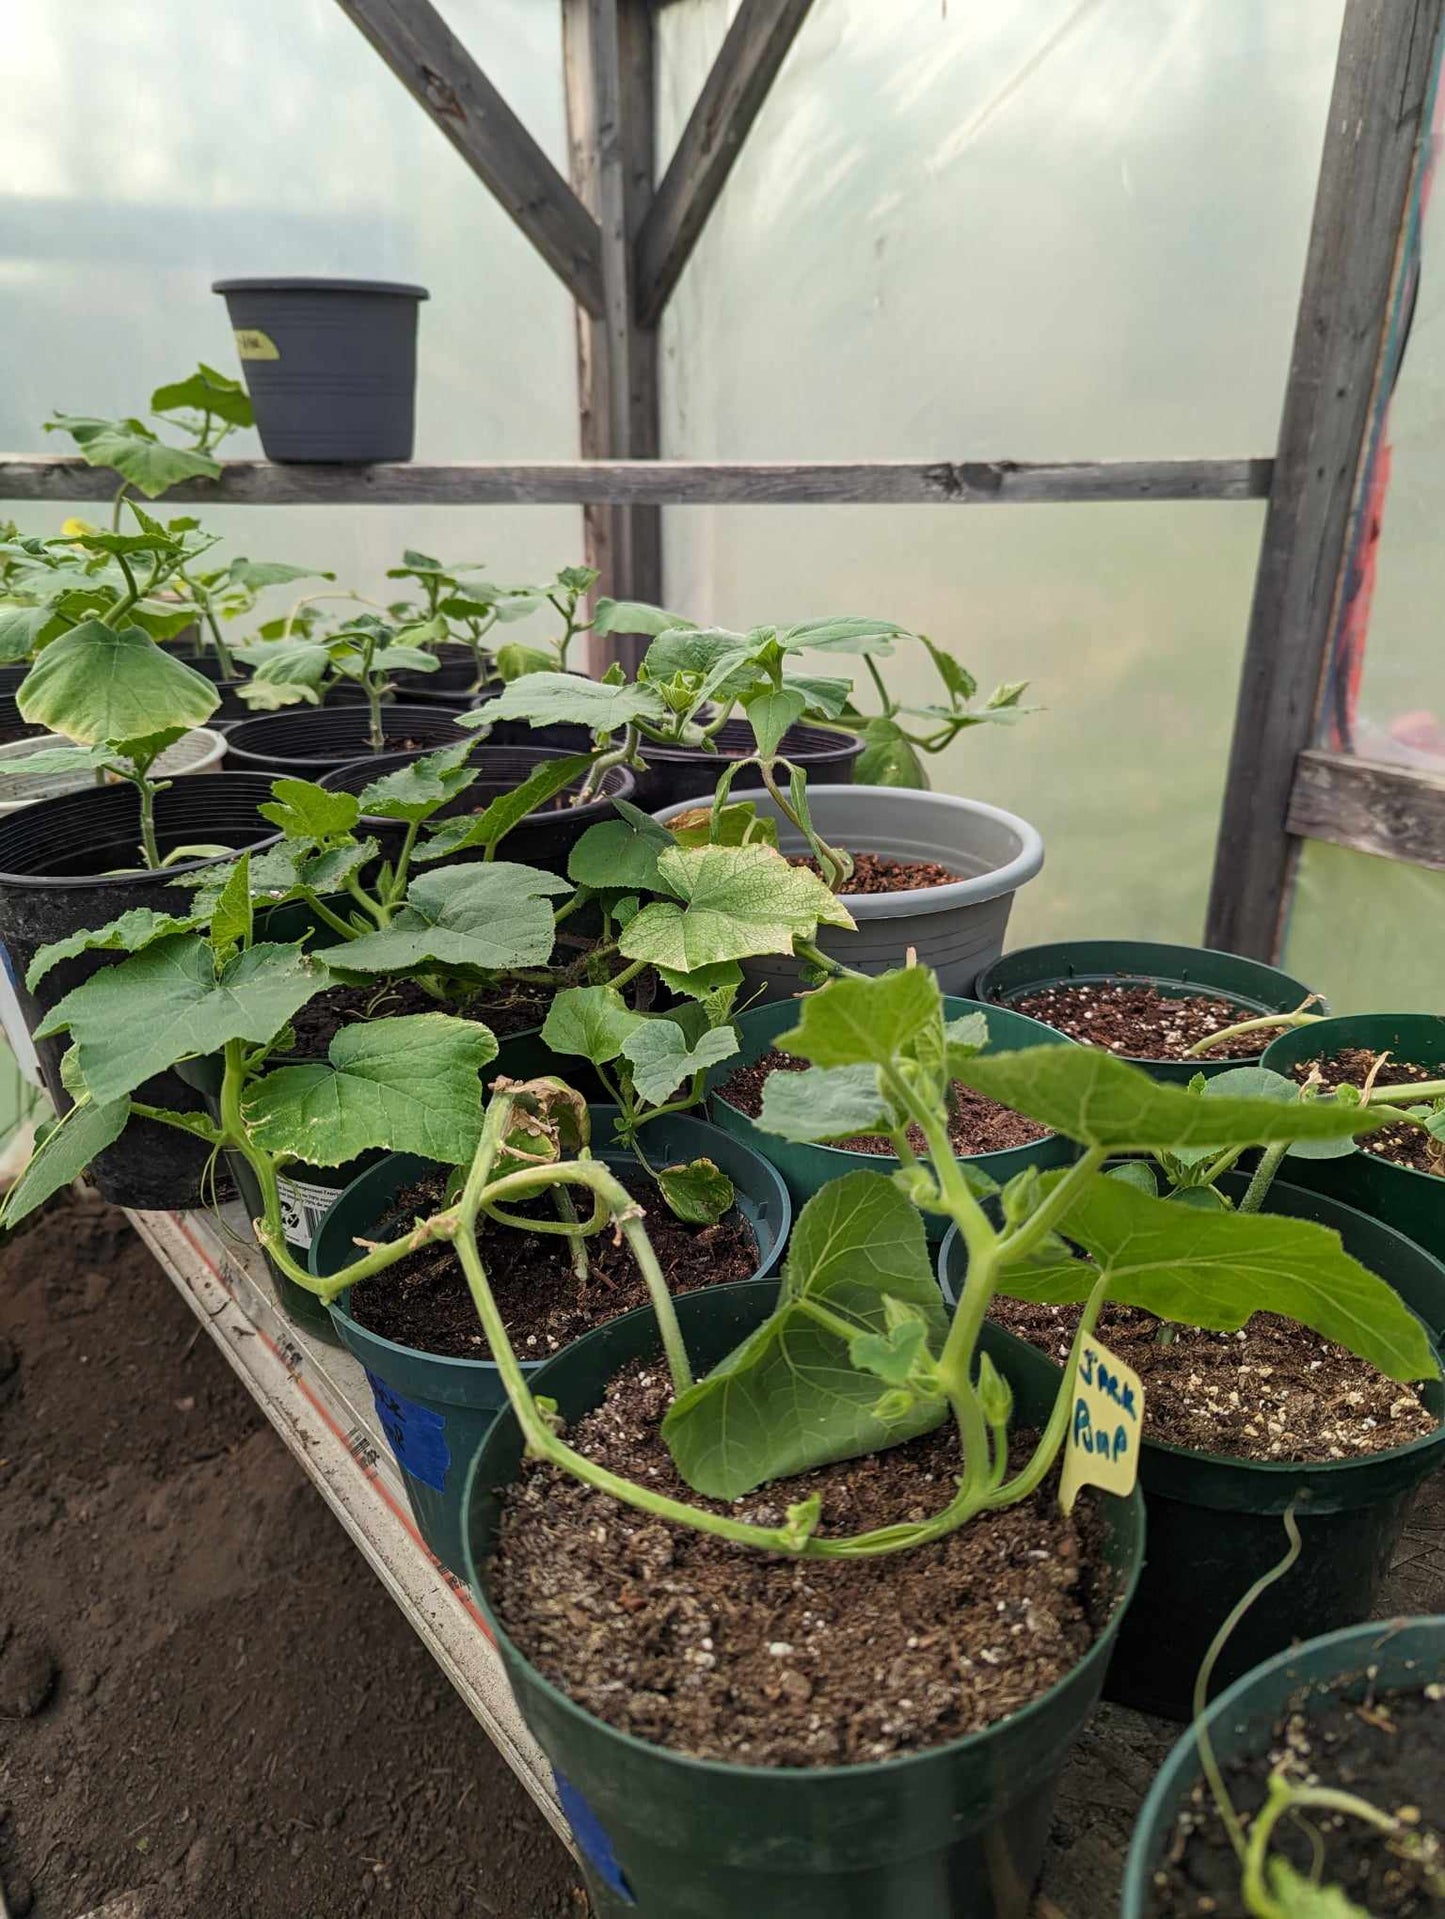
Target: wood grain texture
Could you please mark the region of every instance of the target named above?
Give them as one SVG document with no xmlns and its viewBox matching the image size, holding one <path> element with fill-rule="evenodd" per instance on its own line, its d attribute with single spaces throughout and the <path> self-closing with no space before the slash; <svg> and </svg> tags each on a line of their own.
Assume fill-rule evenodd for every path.
<svg viewBox="0 0 1445 1919">
<path fill-rule="evenodd" d="M 1400 276 L 1402 228 L 1428 130 L 1425 111 L 1439 58 L 1442 0 L 1347 0 L 1274 474 L 1244 658 L 1205 936 L 1206 944 L 1269 960 L 1278 948 L 1296 848 L 1286 825 L 1297 758 L 1313 739 L 1323 676 L 1346 567 L 1368 425 L 1378 399 L 1390 308 Z"/>
<path fill-rule="evenodd" d="M 789 48 L 810 11 L 812 0 L 742 0 L 658 188 L 638 237 L 636 313 L 641 325 L 656 326 Z"/>
<path fill-rule="evenodd" d="M 1438 773 L 1311 749 L 1299 755 L 1289 805 L 1286 826 L 1291 835 L 1330 841 L 1357 851 L 1445 871 L 1445 767 Z"/>
<path fill-rule="evenodd" d="M 604 305 L 598 224 L 429 0 L 336 0 L 340 6 L 589 313 L 600 314 Z"/>
<path fill-rule="evenodd" d="M 170 490 L 163 504 L 375 504 L 379 505 L 629 503 L 664 505 L 788 504 L 984 506 L 1017 504 L 1257 500 L 1269 496 L 1272 461 L 1251 459 L 1070 462 L 880 462 L 768 463 L 613 460 L 492 464 L 344 466 L 225 461 L 220 480 L 188 482 Z M 0 501 L 85 502 L 112 498 L 115 477 L 68 456 L 0 456 Z"/>
</svg>

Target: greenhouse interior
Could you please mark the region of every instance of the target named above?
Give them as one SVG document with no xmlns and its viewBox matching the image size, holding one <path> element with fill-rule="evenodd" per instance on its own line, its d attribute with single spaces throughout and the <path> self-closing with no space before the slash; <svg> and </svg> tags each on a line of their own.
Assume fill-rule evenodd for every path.
<svg viewBox="0 0 1445 1919">
<path fill-rule="evenodd" d="M 0 1919 L 1405 1919 L 1445 1914 L 1445 807 L 1445 546 L 1445 204 L 1431 193 L 1443 125 L 1444 0 L 148 0 L 7 0 L 0 158 L 0 1482 Z"/>
</svg>

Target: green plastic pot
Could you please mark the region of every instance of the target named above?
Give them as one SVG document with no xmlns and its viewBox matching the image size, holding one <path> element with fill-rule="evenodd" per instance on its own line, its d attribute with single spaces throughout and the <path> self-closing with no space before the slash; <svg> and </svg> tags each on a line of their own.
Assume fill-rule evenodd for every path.
<svg viewBox="0 0 1445 1919">
<path fill-rule="evenodd" d="M 1134 1603 L 1122 1627 L 1104 1690 L 1112 1700 L 1175 1719 L 1189 1718 L 1194 1675 L 1225 1615 L 1255 1580 L 1280 1561 L 1287 1543 L 1281 1515 L 1294 1499 L 1303 1548 L 1292 1571 L 1259 1597 L 1231 1638 L 1217 1670 L 1224 1683 L 1303 1636 L 1337 1629 L 1368 1617 L 1399 1542 L 1414 1493 L 1425 1478 L 1445 1464 L 1445 1388 L 1438 1380 L 1426 1386 L 1426 1404 L 1441 1423 L 1434 1433 L 1398 1448 L 1363 1458 L 1311 1465 L 1250 1461 L 1144 1440 L 1139 1471 L 1148 1513 L 1149 1555 Z M 1268 1212 L 1315 1221 L 1338 1232 L 1346 1250 L 1393 1286 L 1436 1336 L 1445 1319 L 1445 1265 L 1401 1234 L 1328 1197 L 1275 1181 L 1266 1204 Z M 956 1229 L 939 1252 L 940 1283 L 951 1308 L 967 1265 Z M 1036 1370 L 1057 1382 L 1062 1370 L 1037 1349 L 1005 1333 Z M 1248 1182 L 1232 1174 L 1220 1183 L 1237 1200 Z"/>
<path fill-rule="evenodd" d="M 1123 940 L 1060 941 L 1021 949 L 1003 956 L 978 977 L 973 991 L 978 999 L 1005 1006 L 1052 986 L 1115 983 L 1120 977 L 1143 982 L 1172 997 L 1214 995 L 1239 1003 L 1241 1019 L 1297 1009 L 1312 990 L 1276 968 L 1233 954 L 1205 948 Z M 1200 1071 L 1209 1077 L 1243 1063 L 1259 1063 L 1252 1055 L 1249 1059 L 1205 1057 L 1188 1061 L 1137 1059 L 1132 1061 L 1162 1082 L 1186 1084 Z"/>
<path fill-rule="evenodd" d="M 579 1707 L 541 1676 L 511 1642 L 490 1608 L 485 1577 L 505 1488 L 517 1477 L 521 1435 L 509 1409 L 495 1421 L 471 1470 L 467 1503 L 467 1572 L 500 1649 L 522 1714 L 549 1758 L 581 1854 L 596 1919 L 632 1912 L 644 1919 L 958 1919 L 1023 1919 L 1046 1843 L 1057 1776 L 1096 1702 L 1117 1623 L 1137 1576 L 1144 1536 L 1140 1497 L 1102 1500 L 1107 1555 L 1121 1600 L 1097 1642 L 1068 1676 L 1025 1708 L 978 1734 L 884 1763 L 815 1769 L 751 1767 L 694 1759 L 614 1730 Z M 588 1335 L 540 1368 L 532 1383 L 574 1421 L 598 1405 L 608 1381 L 626 1362 L 661 1350 L 654 1316 L 644 1308 Z M 762 1321 L 774 1304 L 775 1287 L 753 1284 L 682 1296 L 677 1302 L 684 1337 L 698 1371 L 715 1364 Z M 1021 1420 L 1039 1422 L 1048 1408 L 990 1328 L 985 1341 L 1014 1386 Z"/>
<path fill-rule="evenodd" d="M 788 1142 L 765 1130 L 758 1122 L 726 1102 L 720 1089 L 740 1065 L 751 1065 L 771 1049 L 780 1034 L 796 1026 L 800 1014 L 797 1000 L 764 1004 L 742 1014 L 734 1020 L 741 1044 L 740 1053 L 712 1069 L 707 1078 L 709 1114 L 715 1124 L 745 1142 L 778 1169 L 798 1209 L 825 1185 L 851 1171 L 868 1170 L 888 1173 L 899 1168 L 896 1157 L 855 1151 L 843 1146 Z M 1021 1014 L 966 998 L 947 997 L 943 1005 L 950 1020 L 974 1012 L 986 1013 L 990 1025 L 987 1052 L 1020 1050 L 1037 1045 L 1073 1044 L 1063 1034 Z M 964 1163 L 974 1165 L 1002 1184 L 1030 1165 L 1046 1169 L 1071 1163 L 1079 1154 L 1073 1143 L 1051 1134 L 1029 1145 L 969 1156 Z M 929 1237 L 936 1240 L 945 1232 L 947 1222 L 936 1214 L 923 1215 Z"/>
<path fill-rule="evenodd" d="M 1315 1638 L 1279 1654 L 1237 1680 L 1207 1708 L 1204 1719 L 1217 1758 L 1224 1764 L 1270 1750 L 1272 1729 L 1283 1717 L 1297 1710 L 1308 1714 L 1311 1703 L 1334 1699 L 1361 1701 L 1384 1692 L 1413 1690 L 1436 1681 L 1445 1665 L 1445 1616 L 1363 1623 Z M 1195 1730 L 1191 1727 L 1172 1748 L 1141 1809 L 1126 1864 L 1120 1919 L 1147 1919 L 1154 1912 L 1153 1881 L 1166 1856 L 1180 1815 L 1205 1789 Z M 1322 1785 L 1342 1784 L 1322 1774 Z"/>
<path fill-rule="evenodd" d="M 1291 1178 L 1312 1189 L 1331 1194 L 1399 1230 L 1438 1256 L 1445 1258 L 1445 1179 L 1391 1162 L 1364 1150 L 1330 1160 L 1290 1160 Z M 1266 1049 L 1262 1064 L 1288 1077 L 1296 1065 L 1354 1047 L 1364 1047 L 1375 1053 L 1389 1049 L 1393 1059 L 1420 1066 L 1445 1079 L 1445 1018 L 1424 1014 L 1379 1013 L 1333 1017 L 1283 1034 Z"/>
<path fill-rule="evenodd" d="M 430 1551 L 451 1571 L 463 1573 L 462 1506 L 465 1472 L 490 1423 L 507 1399 L 497 1366 L 490 1360 L 445 1357 L 400 1345 L 365 1328 L 351 1314 L 348 1291 L 329 1308 L 336 1335 L 366 1370 L 378 1415 L 400 1469 L 417 1526 Z M 791 1225 L 791 1208 L 786 1189 L 772 1168 L 744 1145 L 697 1117 L 681 1113 L 655 1121 L 645 1133 L 650 1156 L 667 1160 L 709 1156 L 735 1183 L 738 1210 L 751 1228 L 759 1251 L 754 1279 L 765 1279 L 779 1265 Z M 399 1191 L 435 1165 L 419 1156 L 391 1154 L 377 1161 L 352 1182 L 323 1220 L 310 1248 L 310 1270 L 321 1277 L 339 1270 L 356 1256 L 355 1238 L 369 1237 Z M 638 1164 L 629 1149 L 615 1145 L 616 1106 L 590 1106 L 593 1151 L 617 1173 L 635 1172 Z M 524 1371 L 535 1373 L 543 1362 L 524 1362 Z"/>
</svg>

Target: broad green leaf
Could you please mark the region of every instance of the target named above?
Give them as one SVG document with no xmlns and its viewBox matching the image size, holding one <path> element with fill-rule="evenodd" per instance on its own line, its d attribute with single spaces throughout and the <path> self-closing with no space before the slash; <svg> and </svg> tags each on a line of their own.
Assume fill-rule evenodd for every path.
<svg viewBox="0 0 1445 1919">
<path fill-rule="evenodd" d="M 313 782 L 295 778 L 277 778 L 272 784 L 273 799 L 257 807 L 260 815 L 278 828 L 288 839 L 307 840 L 323 843 L 349 834 L 356 826 L 361 810 L 357 797 L 349 792 L 329 789 Z"/>
<path fill-rule="evenodd" d="M 319 1166 L 336 1166 L 374 1147 L 417 1154 L 455 1166 L 469 1160 L 476 1148 L 484 1104 L 479 1072 L 499 1051 L 487 1026 L 438 1012 L 354 1023 L 341 1028 L 331 1040 L 326 1061 L 281 1067 L 265 1075 L 246 1095 L 243 1110 L 248 1133 L 256 1146 Z"/>
<path fill-rule="evenodd" d="M 302 859 L 297 870 L 297 878 L 311 892 L 322 895 L 337 891 L 343 887 L 350 876 L 359 872 L 379 855 L 377 840 L 367 838 L 356 842 L 347 842 L 322 850 Z M 253 893 L 257 889 L 253 879 Z"/>
<path fill-rule="evenodd" d="M 645 1019 L 627 1007 L 618 989 L 606 985 L 565 989 L 555 995 L 540 1033 L 544 1044 L 557 1053 L 580 1056 L 599 1066 L 619 1058 L 629 1034 Z"/>
<path fill-rule="evenodd" d="M 852 690 L 851 681 L 816 676 L 787 670 L 784 675 L 785 685 L 802 693 L 806 699 L 809 712 L 830 719 L 837 719 L 848 707 Z"/>
<path fill-rule="evenodd" d="M 800 1071 L 778 1070 L 770 1074 L 764 1084 L 759 1124 L 764 1131 L 791 1141 L 824 1143 L 889 1131 L 888 1106 L 879 1091 L 877 1068 L 869 1063 L 828 1068 L 810 1067 Z"/>
<path fill-rule="evenodd" d="M 945 1409 L 942 1399 L 914 1403 L 896 1419 L 879 1418 L 877 1377 L 852 1367 L 844 1337 L 810 1316 L 809 1301 L 846 1320 L 853 1334 L 889 1332 L 887 1298 L 919 1308 L 934 1340 L 941 1341 L 946 1325 L 941 1295 L 932 1273 L 921 1216 L 885 1176 L 864 1170 L 834 1181 L 807 1202 L 794 1228 L 776 1311 L 704 1379 L 678 1397 L 661 1428 L 678 1469 L 693 1489 L 707 1496 L 738 1499 L 767 1481 L 897 1444 L 941 1423 Z"/>
<path fill-rule="evenodd" d="M 403 671 L 428 673 L 438 670 L 440 663 L 436 655 L 419 646 L 396 644 L 379 648 L 372 654 L 371 667 L 372 673 L 399 672 Z"/>
<path fill-rule="evenodd" d="M 801 719 L 808 706 L 807 695 L 794 688 L 778 689 L 770 686 L 745 701 L 744 711 L 753 731 L 759 756 L 765 759 L 775 758 L 788 729 Z"/>
<path fill-rule="evenodd" d="M 662 890 L 657 871 L 657 857 L 674 843 L 667 829 L 629 805 L 625 817 L 603 820 L 586 829 L 572 849 L 568 861 L 568 875 L 575 883 L 599 890 L 617 888 Z"/>
<path fill-rule="evenodd" d="M 106 745 L 98 748 L 74 746 L 44 749 L 11 759 L 0 761 L 0 793 L 35 778 L 86 773 L 124 759 L 122 755 Z"/>
<path fill-rule="evenodd" d="M 956 1067 L 964 1061 L 987 1049 L 989 1039 L 987 1015 L 982 1012 L 975 1012 L 945 1020 L 944 1034 L 949 1077 L 956 1077 Z"/>
<path fill-rule="evenodd" d="M 322 952 L 322 960 L 351 972 L 403 972 L 434 964 L 492 971 L 544 964 L 550 957 L 556 932 L 551 896 L 572 891 L 568 881 L 515 863 L 498 862 L 439 868 L 413 879 L 407 891 L 407 904 L 394 917 L 391 926 Z"/>
<path fill-rule="evenodd" d="M 952 700 L 966 704 L 976 696 L 978 689 L 976 679 L 951 654 L 924 636 L 919 636 Z"/>
<path fill-rule="evenodd" d="M 447 820 L 438 825 L 415 856 L 422 861 L 453 857 L 458 853 L 480 846 L 491 847 L 499 844 L 505 835 L 587 773 L 592 764 L 592 755 L 583 754 L 542 761 L 518 786 L 500 795 L 473 816 Z"/>
<path fill-rule="evenodd" d="M 243 852 L 230 871 L 221 889 L 211 916 L 210 939 L 214 951 L 221 956 L 228 948 L 250 945 L 253 932 L 253 911 L 250 881 L 250 853 Z"/>
<path fill-rule="evenodd" d="M 801 999 L 799 1024 L 778 1036 L 778 1047 L 821 1067 L 843 1067 L 863 1064 L 889 1066 L 942 1016 L 942 998 L 935 975 L 925 967 L 910 967 L 864 980 L 840 979 Z"/>
<path fill-rule="evenodd" d="M 619 948 L 628 959 L 642 959 L 683 971 L 758 954 L 791 951 L 794 937 L 812 938 L 821 923 L 853 928 L 853 918 L 817 877 L 805 868 L 795 868 L 768 847 L 706 847 L 695 849 L 672 848 L 659 856 L 659 879 L 680 901 L 648 904 L 624 929 Z"/>
<path fill-rule="evenodd" d="M 163 414 L 180 410 L 208 412 L 234 426 L 247 427 L 253 424 L 252 406 L 243 384 L 201 363 L 195 372 L 182 381 L 163 385 L 152 393 L 150 403 L 152 413 Z"/>
<path fill-rule="evenodd" d="M 1199 1096 L 1181 1088 L 1155 1082 L 1143 1070 L 1091 1047 L 1045 1045 L 1017 1052 L 982 1055 L 958 1065 L 957 1077 L 975 1090 L 1084 1145 L 1106 1147 L 1120 1153 L 1211 1146 L 1249 1146 L 1296 1139 L 1349 1137 L 1374 1130 L 1381 1120 L 1369 1110 L 1324 1100 L 1283 1105 L 1270 1100 Z"/>
<path fill-rule="evenodd" d="M 280 639 L 253 643 L 232 649 L 239 658 L 252 668 L 252 678 L 242 690 L 248 704 L 263 706 L 273 696 L 258 689 L 275 689 L 277 694 L 285 692 L 294 700 L 298 687 L 315 693 L 331 669 L 333 659 L 326 645 L 306 639 Z"/>
<path fill-rule="evenodd" d="M 16 664 L 27 658 L 35 648 L 41 634 L 54 616 L 49 605 L 37 606 L 6 604 L 0 606 L 0 665 Z"/>
<path fill-rule="evenodd" d="M 301 704 L 320 705 L 320 697 L 314 685 L 282 679 L 268 679 L 258 673 L 236 686 L 237 695 L 249 709 L 255 712 L 270 712 Z"/>
<path fill-rule="evenodd" d="M 736 962 L 728 961 L 686 972 L 659 965 L 654 969 L 658 978 L 673 992 L 701 1002 L 721 993 L 736 993 L 742 984 L 743 974 Z M 620 921 L 625 925 L 635 913 Z"/>
<path fill-rule="evenodd" d="M 459 725 L 472 729 L 498 720 L 519 719 L 537 727 L 553 724 L 581 724 L 593 732 L 612 733 L 639 718 L 663 719 L 662 701 L 650 687 L 632 684 L 608 685 L 572 674 L 550 671 L 529 673 L 508 683 L 500 695 L 475 711 L 457 716 Z"/>
<path fill-rule="evenodd" d="M 22 718 L 82 744 L 110 743 L 124 750 L 170 730 L 183 731 L 203 724 L 220 702 L 215 688 L 201 674 L 168 654 L 137 627 L 110 628 L 98 621 L 88 621 L 48 645 L 34 662 L 16 697 Z"/>
<path fill-rule="evenodd" d="M 633 1084 L 643 1099 L 652 1105 L 662 1105 L 681 1084 L 733 1055 L 739 1050 L 736 1030 L 728 1024 L 704 1032 L 691 1044 L 680 1026 L 671 1017 L 659 1016 L 641 1019 L 626 1035 L 621 1049 L 633 1068 Z"/>
<path fill-rule="evenodd" d="M 418 758 L 377 778 L 365 787 L 358 798 L 360 814 L 403 821 L 421 823 L 475 782 L 479 769 L 466 764 L 475 744 L 466 739 Z"/>
<path fill-rule="evenodd" d="M 251 592 L 259 591 L 273 585 L 290 583 L 304 579 L 335 579 L 334 572 L 320 569 L 300 567 L 277 562 L 256 562 L 244 557 L 237 557 L 228 564 L 227 577 L 231 584 Z"/>
<path fill-rule="evenodd" d="M 700 699 L 707 696 L 703 689 L 714 690 L 728 676 L 750 659 L 754 650 L 747 636 L 728 629 L 692 627 L 683 621 L 660 632 L 646 651 L 642 665 L 647 679 L 659 686 L 683 675 Z M 750 670 L 746 676 L 749 685 L 756 675 Z"/>
<path fill-rule="evenodd" d="M 1104 1174 L 1083 1180 L 1078 1196 L 1056 1223 L 1059 1233 L 1085 1250 L 1110 1277 L 1109 1298 L 1168 1320 L 1216 1331 L 1238 1331 L 1255 1312 L 1271 1312 L 1296 1321 L 1352 1351 L 1395 1380 L 1405 1382 L 1437 1377 L 1441 1371 L 1426 1329 L 1388 1284 L 1344 1252 L 1337 1233 L 1311 1222 L 1273 1214 L 1208 1211 L 1154 1197 Z M 1000 1290 L 1017 1297 L 1056 1303 L 1083 1301 L 1097 1275 L 1087 1263 L 1071 1258 L 1052 1267 L 1008 1266 L 999 1273 Z M 1042 1182 L 1051 1191 L 1068 1173 L 1053 1173 Z"/>
<path fill-rule="evenodd" d="M 181 935 L 158 941 L 116 965 L 103 969 L 69 993 L 35 1030 L 38 1038 L 68 1030 L 75 1042 L 82 1077 L 99 1105 L 118 1099 L 177 1061 L 213 1052 L 230 1039 L 269 1043 L 303 1004 L 327 984 L 327 972 L 299 945 L 257 944 L 217 969 L 209 944 L 197 935 Z"/>
<path fill-rule="evenodd" d="M 834 616 L 799 624 L 780 630 L 778 640 L 787 650 L 806 649 L 865 654 L 889 654 L 895 650 L 895 641 L 908 631 L 893 621 L 854 616 Z"/>
<path fill-rule="evenodd" d="M 657 1174 L 658 1185 L 669 1208 L 678 1218 L 689 1224 L 708 1225 L 718 1223 L 733 1205 L 736 1195 L 732 1181 L 708 1158 L 699 1158 L 685 1164 L 677 1164 L 661 1168 Z"/>
<path fill-rule="evenodd" d="M 45 430 L 63 430 L 71 435 L 87 465 L 113 469 L 149 498 L 156 498 L 177 482 L 194 477 L 217 478 L 221 471 L 220 463 L 210 456 L 166 445 L 138 420 L 111 421 L 56 414 Z"/>
<path fill-rule="evenodd" d="M 592 630 L 599 634 L 621 633 L 626 634 L 655 635 L 670 629 L 690 627 L 693 623 L 650 603 L 623 601 L 603 597 L 598 599 Z"/>
<path fill-rule="evenodd" d="M 726 803 L 715 816 L 711 803 L 705 803 L 673 817 L 665 829 L 676 844 L 686 847 L 714 844 L 723 846 L 754 845 L 778 846 L 778 822 L 770 816 L 759 814 L 756 802 L 739 798 Z"/>
<path fill-rule="evenodd" d="M 44 977 L 60 962 L 93 950 L 140 951 L 158 939 L 192 931 L 204 922 L 199 915 L 168 915 L 147 907 L 137 907 L 99 928 L 83 930 L 40 948 L 25 974 L 27 987 L 33 992 Z"/>
<path fill-rule="evenodd" d="M 1152 1197 L 1158 1197 L 1158 1181 L 1153 1165 L 1146 1160 L 1128 1160 L 1108 1169 L 1107 1177 L 1131 1186 Z"/>
<path fill-rule="evenodd" d="M 553 654 L 516 642 L 508 642 L 496 650 L 494 661 L 498 675 L 507 683 L 529 676 L 549 672 L 555 667 Z M 490 724 L 490 718 L 485 707 L 479 710 L 477 724 Z"/>
<path fill-rule="evenodd" d="M 48 1131 L 6 1197 L 0 1212 L 0 1224 L 11 1229 L 84 1172 L 99 1153 L 114 1142 L 125 1128 L 130 1110 L 130 1100 L 124 1096 L 99 1106 L 89 1097 L 83 1098 Z"/>
<path fill-rule="evenodd" d="M 1277 1919 L 1372 1919 L 1369 1911 L 1353 1902 L 1338 1885 L 1318 1884 L 1295 1868 L 1287 1858 L 1277 1853 L 1268 1858 L 1267 1867 L 1273 1911 Z"/>
<path fill-rule="evenodd" d="M 864 748 L 855 765 L 854 778 L 861 785 L 869 785 L 927 790 L 929 786 L 928 774 L 918 753 L 896 722 L 888 718 L 876 717 L 868 720 L 862 731 Z"/>
</svg>

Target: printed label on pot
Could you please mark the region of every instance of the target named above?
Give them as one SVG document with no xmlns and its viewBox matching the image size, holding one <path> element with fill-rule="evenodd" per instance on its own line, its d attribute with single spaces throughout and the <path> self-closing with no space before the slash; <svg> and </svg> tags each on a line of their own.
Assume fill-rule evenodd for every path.
<svg viewBox="0 0 1445 1919">
<path fill-rule="evenodd" d="M 444 1491 L 451 1459 L 445 1433 L 445 1421 L 440 1414 L 405 1398 L 368 1369 L 367 1376 L 383 1432 L 399 1465 L 411 1476 L 438 1491 Z"/>
<path fill-rule="evenodd" d="M 234 334 L 238 355 L 243 360 L 279 360 L 281 356 L 278 348 L 270 336 L 262 330 L 253 328 L 236 328 Z"/>
<path fill-rule="evenodd" d="M 277 1187 L 283 1234 L 288 1245 L 309 1250 L 321 1220 L 336 1198 L 338 1189 L 277 1177 Z"/>
<path fill-rule="evenodd" d="M 600 1879 L 628 1905 L 636 1905 L 636 1899 L 618 1861 L 610 1838 L 585 1799 L 568 1778 L 554 1765 L 553 1772 L 559 1800 L 578 1849 Z"/>
<path fill-rule="evenodd" d="M 1136 1482 L 1144 1403 L 1144 1388 L 1138 1375 L 1096 1339 L 1088 1338 L 1082 1346 L 1060 1484 L 1060 1503 L 1065 1513 L 1071 1512 L 1080 1488 L 1088 1483 L 1125 1497 L 1131 1493 Z"/>
</svg>

